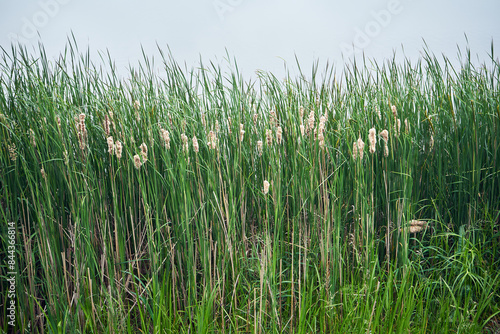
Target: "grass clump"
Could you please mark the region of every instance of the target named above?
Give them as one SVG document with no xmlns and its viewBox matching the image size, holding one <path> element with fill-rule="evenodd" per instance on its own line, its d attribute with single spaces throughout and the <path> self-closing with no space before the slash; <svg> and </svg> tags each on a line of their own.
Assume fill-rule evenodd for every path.
<svg viewBox="0 0 500 334">
<path fill-rule="evenodd" d="M 110 61 L 108 69 L 97 67 L 71 43 L 60 58 L 49 62 L 42 48 L 36 57 L 19 46 L 3 52 L 0 67 L 1 154 L 0 205 L 2 220 L 16 225 L 16 327 L 22 331 L 84 333 L 188 332 L 325 333 L 348 332 L 492 332 L 499 329 L 499 285 L 500 154 L 499 65 L 492 55 L 489 67 L 474 68 L 468 53 L 456 69 L 445 57 L 441 62 L 428 53 L 416 63 L 350 64 L 338 79 L 329 67 L 321 80 L 314 67 L 310 81 L 303 75 L 281 81 L 269 73 L 260 73 L 256 82 L 245 82 L 236 70 L 226 75 L 214 65 L 186 71 L 162 51 L 163 73 L 154 75 L 154 62 L 147 58 L 122 81 Z M 7 223 L 1 225 L 2 259 L 7 257 Z M 9 287 L 3 278 L 0 288 L 4 297 Z M 7 277 L 8 267 L 2 262 L 2 277 Z M 9 324 L 2 320 L 0 327 L 7 332 Z"/>
</svg>

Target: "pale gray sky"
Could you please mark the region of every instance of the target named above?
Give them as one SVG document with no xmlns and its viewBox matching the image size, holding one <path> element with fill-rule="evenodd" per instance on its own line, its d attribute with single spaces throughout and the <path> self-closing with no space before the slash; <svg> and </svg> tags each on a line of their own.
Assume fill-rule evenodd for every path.
<svg viewBox="0 0 500 334">
<path fill-rule="evenodd" d="M 443 53 L 452 58 L 456 58 L 458 44 L 464 50 L 467 36 L 472 53 L 487 62 L 491 41 L 500 48 L 500 0 L 473 1 L 467 0 L 358 0 L 350 1 L 302 0 L 203 0 L 161 1 L 116 0 L 108 1 L 86 0 L 40 0 L 34 1 L 0 0 L 0 45 L 8 49 L 12 40 L 35 46 L 39 40 L 39 34 L 49 56 L 55 57 L 63 50 L 68 36 L 73 32 L 81 49 L 88 47 L 93 51 L 108 49 L 122 71 L 130 61 L 133 65 L 142 57 L 141 44 L 149 55 L 159 60 L 156 43 L 166 50 L 168 45 L 177 61 L 190 67 L 196 66 L 201 55 L 205 63 L 215 59 L 224 65 L 226 50 L 235 58 L 244 75 L 248 77 L 259 69 L 273 72 L 279 77 L 284 75 L 283 62 L 294 70 L 296 54 L 304 71 L 309 71 L 314 60 L 342 65 L 342 55 L 347 58 L 364 53 L 367 57 L 379 60 L 392 57 L 394 49 L 402 56 L 402 45 L 407 58 L 416 59 L 423 48 L 423 39 L 437 56 Z"/>
</svg>

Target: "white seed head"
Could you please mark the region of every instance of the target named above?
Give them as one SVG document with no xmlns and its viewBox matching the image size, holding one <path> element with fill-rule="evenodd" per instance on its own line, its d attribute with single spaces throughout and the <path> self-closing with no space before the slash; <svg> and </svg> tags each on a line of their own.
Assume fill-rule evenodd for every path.
<svg viewBox="0 0 500 334">
<path fill-rule="evenodd" d="M 264 183 L 263 189 L 264 195 L 267 195 L 269 191 L 270 183 L 266 180 L 264 180 L 264 181 L 263 185 Z"/>
<path fill-rule="evenodd" d="M 8 145 L 8 148 L 10 160 L 15 162 L 17 159 L 17 153 L 15 144 L 11 144 L 13 145 Z"/>
<path fill-rule="evenodd" d="M 107 138 L 108 149 L 108 153 L 113 156 L 115 149 L 114 141 L 112 136 L 111 136 Z"/>
<path fill-rule="evenodd" d="M 166 149 L 170 149 L 170 140 L 169 131 L 166 130 L 162 128 L 160 128 L 160 135 L 163 141 L 164 145 Z"/>
<path fill-rule="evenodd" d="M 121 142 L 120 141 L 116 141 L 115 145 L 115 149 L 116 157 L 119 159 L 121 159 L 122 155 L 122 151 L 123 147 Z"/>
<path fill-rule="evenodd" d="M 358 152 L 359 154 L 360 160 L 363 160 L 364 150 L 365 143 L 363 141 L 360 136 L 357 141 Z"/>
<path fill-rule="evenodd" d="M 314 127 L 315 118 L 314 111 L 311 111 L 309 115 L 308 122 L 308 132 L 312 130 Z"/>
<path fill-rule="evenodd" d="M 147 161 L 148 155 L 148 151 L 147 147 L 145 143 L 142 143 L 140 146 L 141 151 L 141 155 L 143 159 L 143 163 Z"/>
<path fill-rule="evenodd" d="M 300 124 L 300 128 L 301 136 L 304 137 L 305 133 L 305 128 L 303 124 Z"/>
<path fill-rule="evenodd" d="M 260 139 L 258 142 L 257 140 L 257 147 L 258 155 L 261 156 L 262 156 L 263 152 L 263 143 Z"/>
<path fill-rule="evenodd" d="M 369 143 L 370 147 L 369 150 L 371 154 L 375 153 L 376 147 L 376 130 L 375 128 L 371 128 L 369 131 Z"/>
<path fill-rule="evenodd" d="M 267 129 L 266 132 L 266 141 L 268 146 L 271 146 L 273 141 L 272 131 L 269 129 Z"/>
<path fill-rule="evenodd" d="M 393 114 L 395 119 L 397 118 L 397 110 L 395 105 L 392 105 L 391 108 Z"/>
<path fill-rule="evenodd" d="M 134 165 L 136 169 L 139 169 L 142 165 L 141 158 L 137 154 L 133 156 L 134 160 Z"/>
<path fill-rule="evenodd" d="M 380 133 L 380 135 L 385 142 L 387 143 L 388 141 L 388 131 L 384 129 L 384 131 L 383 129 Z"/>
<path fill-rule="evenodd" d="M 193 149 L 195 153 L 198 153 L 199 151 L 199 146 L 198 141 L 196 137 L 197 136 L 193 136 L 192 141 L 193 145 Z"/>
<path fill-rule="evenodd" d="M 208 137 L 208 142 L 207 144 L 210 149 L 215 150 L 216 148 L 217 140 L 216 135 L 214 131 L 210 131 Z"/>
<path fill-rule="evenodd" d="M 242 124 L 240 124 L 240 142 L 242 142 L 244 137 L 245 132 L 244 129 L 244 125 Z"/>
<path fill-rule="evenodd" d="M 183 149 L 186 153 L 189 149 L 188 137 L 183 133 L 182 135 L 181 133 L 181 137 L 183 148 Z"/>
</svg>

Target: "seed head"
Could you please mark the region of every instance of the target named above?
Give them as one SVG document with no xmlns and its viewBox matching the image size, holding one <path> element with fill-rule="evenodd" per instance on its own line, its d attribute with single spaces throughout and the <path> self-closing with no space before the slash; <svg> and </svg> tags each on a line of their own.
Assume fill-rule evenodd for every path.
<svg viewBox="0 0 500 334">
<path fill-rule="evenodd" d="M 106 136 L 109 137 L 110 131 L 110 120 L 108 116 L 109 115 L 105 115 L 104 121 L 103 122 L 103 126 Z"/>
<path fill-rule="evenodd" d="M 303 123 L 304 111 L 304 107 L 302 106 L 299 107 L 299 112 L 301 124 Z"/>
<path fill-rule="evenodd" d="M 119 159 L 121 159 L 122 155 L 122 148 L 123 150 L 122 143 L 120 141 L 116 141 L 115 145 L 115 149 L 116 157 Z"/>
<path fill-rule="evenodd" d="M 301 136 L 303 137 L 305 134 L 305 128 L 303 124 L 300 124 L 300 128 Z"/>
<path fill-rule="evenodd" d="M 197 136 L 193 136 L 192 141 L 193 145 L 193 149 L 195 153 L 198 153 L 199 151 L 199 146 L 198 141 L 196 137 Z"/>
<path fill-rule="evenodd" d="M 392 105 L 391 108 L 393 114 L 395 119 L 397 118 L 397 110 L 395 105 Z"/>
<path fill-rule="evenodd" d="M 183 133 L 182 135 L 181 133 L 181 137 L 183 148 L 183 150 L 186 152 L 188 152 L 189 148 L 188 137 Z"/>
<path fill-rule="evenodd" d="M 253 118 L 253 123 L 255 127 L 257 125 L 258 117 L 259 115 L 256 113 L 254 113 Z M 254 107 L 255 109 L 255 104 Z"/>
<path fill-rule="evenodd" d="M 40 171 L 43 179 L 46 179 L 46 174 L 44 170 L 44 169 L 43 167 Z"/>
<path fill-rule="evenodd" d="M 266 132 L 266 141 L 268 146 L 271 146 L 273 141 L 272 131 L 269 129 L 267 129 Z"/>
<path fill-rule="evenodd" d="M 134 103 L 134 107 L 136 110 L 140 108 L 140 102 L 137 100 L 135 100 Z"/>
<path fill-rule="evenodd" d="M 112 155 L 114 154 L 115 148 L 114 141 L 112 136 L 111 136 L 107 138 L 108 150 L 109 154 Z"/>
<path fill-rule="evenodd" d="M 170 139 L 169 132 L 166 130 L 162 128 L 160 128 L 160 134 L 162 139 L 164 143 L 164 145 L 166 149 L 170 149 Z"/>
<path fill-rule="evenodd" d="M 371 154 L 375 153 L 376 147 L 376 132 L 375 128 L 371 128 L 369 131 L 369 142 L 370 146 L 369 150 Z"/>
<path fill-rule="evenodd" d="M 357 141 L 353 142 L 353 148 L 352 152 L 353 158 L 355 161 L 357 157 L 358 148 L 357 147 L 357 142 L 355 142 Z"/>
<path fill-rule="evenodd" d="M 308 132 L 312 130 L 314 128 L 314 124 L 315 120 L 314 111 L 311 111 L 309 115 L 308 122 Z"/>
<path fill-rule="evenodd" d="M 134 165 L 136 169 L 139 169 L 140 168 L 142 164 L 141 159 L 139 156 L 140 155 L 135 154 L 137 155 L 134 155 Z"/>
<path fill-rule="evenodd" d="M 400 119 L 397 119 L 395 125 L 394 123 L 394 128 L 396 137 L 399 136 L 401 127 L 401 123 Z"/>
<path fill-rule="evenodd" d="M 205 129 L 206 127 L 206 122 L 205 113 L 201 113 L 201 119 L 202 125 Z"/>
<path fill-rule="evenodd" d="M 147 160 L 148 156 L 148 151 L 147 147 L 145 143 L 143 143 L 140 145 L 142 160 L 143 158 L 143 162 L 144 164 Z"/>
<path fill-rule="evenodd" d="M 363 160 L 364 150 L 365 143 L 363 141 L 360 136 L 357 141 L 358 152 L 359 154 L 360 160 Z"/>
<path fill-rule="evenodd" d="M 432 134 L 430 137 L 430 150 L 432 150 L 434 145 L 434 139 Z"/>
<path fill-rule="evenodd" d="M 270 112 L 270 124 L 273 126 L 277 125 L 276 124 L 276 113 L 275 111 L 271 109 Z"/>
<path fill-rule="evenodd" d="M 379 119 L 381 119 L 381 113 L 379 109 L 378 105 L 376 105 L 375 108 L 376 113 Z"/>
<path fill-rule="evenodd" d="M 264 195 L 267 195 L 269 191 L 270 183 L 266 180 L 264 180 L 264 187 L 263 189 Z"/>
<path fill-rule="evenodd" d="M 8 148 L 10 160 L 15 162 L 17 159 L 17 155 L 16 148 L 15 144 L 11 144 L 13 145 L 8 145 Z"/>
<path fill-rule="evenodd" d="M 320 148 L 322 148 L 323 150 L 325 143 L 324 136 L 323 132 L 320 132 L 318 135 L 318 139 Z"/>
<path fill-rule="evenodd" d="M 280 144 L 282 143 L 282 130 L 281 126 L 278 126 L 276 130 L 277 143 Z"/>
<path fill-rule="evenodd" d="M 207 144 L 210 149 L 215 150 L 216 148 L 217 140 L 216 135 L 214 131 L 210 131 L 208 137 L 208 142 Z"/>
<path fill-rule="evenodd" d="M 380 135 L 385 142 L 387 143 L 388 141 L 388 131 L 386 130 L 382 130 L 380 133 Z"/>
<path fill-rule="evenodd" d="M 258 142 L 257 140 L 257 149 L 259 157 L 262 156 L 263 152 L 263 143 L 260 139 Z"/>
<path fill-rule="evenodd" d="M 409 133 L 409 123 L 407 118 L 406 117 L 404 121 L 405 127 L 405 132 L 408 133 Z"/>
<path fill-rule="evenodd" d="M 244 129 L 244 125 L 240 123 L 240 142 L 242 142 L 244 137 L 245 132 Z"/>
<path fill-rule="evenodd" d="M 427 228 L 427 223 L 426 221 L 412 220 L 410 221 L 409 232 L 412 233 L 417 233 L 422 231 Z"/>
</svg>

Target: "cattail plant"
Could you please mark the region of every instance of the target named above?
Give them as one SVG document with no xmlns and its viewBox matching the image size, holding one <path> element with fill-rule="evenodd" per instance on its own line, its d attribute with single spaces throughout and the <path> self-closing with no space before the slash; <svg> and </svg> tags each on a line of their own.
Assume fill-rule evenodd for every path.
<svg viewBox="0 0 500 334">
<path fill-rule="evenodd" d="M 164 146 L 168 151 L 170 148 L 170 136 L 169 131 L 166 130 L 162 128 L 160 128 L 160 135 L 163 141 Z"/>
<path fill-rule="evenodd" d="M 112 154 L 113 156 L 115 149 L 114 141 L 112 136 L 109 136 L 107 139 L 108 148 L 108 152 L 111 156 Z"/>
<path fill-rule="evenodd" d="M 397 115 L 397 109 L 395 105 L 392 105 L 391 108 L 394 118 L 394 119 L 398 119 L 397 118 L 398 113 Z"/>
<path fill-rule="evenodd" d="M 199 146 L 198 141 L 196 137 L 197 136 L 193 136 L 192 141 L 193 145 L 193 149 L 195 153 L 198 153 L 199 151 Z"/>
<path fill-rule="evenodd" d="M 276 112 L 272 109 L 271 108 L 269 115 L 269 122 L 271 126 L 275 126 L 277 125 Z"/>
<path fill-rule="evenodd" d="M 110 135 L 110 120 L 108 116 L 109 115 L 105 115 L 103 123 L 103 128 L 105 132 L 106 137 L 109 137 Z"/>
<path fill-rule="evenodd" d="M 181 137 L 182 144 L 183 150 L 184 152 L 188 152 L 189 148 L 188 137 L 183 133 L 182 132 Z"/>
<path fill-rule="evenodd" d="M 139 155 L 135 154 L 137 155 L 134 155 L 133 160 L 134 158 L 134 165 L 136 169 L 140 169 L 140 168 L 142 165 L 141 159 Z"/>
<path fill-rule="evenodd" d="M 273 141 L 272 131 L 269 129 L 267 129 L 266 132 L 266 142 L 268 146 L 271 146 Z"/>
<path fill-rule="evenodd" d="M 208 140 L 207 144 L 210 149 L 215 150 L 217 146 L 217 140 L 216 133 L 214 131 L 210 131 L 208 135 Z"/>
<path fill-rule="evenodd" d="M 80 149 L 83 151 L 85 150 L 87 143 L 87 130 L 85 125 L 85 121 L 86 115 L 82 112 L 79 116 L 79 121 L 77 124 L 77 133 L 79 145 Z"/>
<path fill-rule="evenodd" d="M 397 137 L 400 135 L 401 126 L 401 122 L 400 119 L 396 119 L 396 121 L 394 125 L 394 130 L 396 138 Z"/>
<path fill-rule="evenodd" d="M 278 144 L 281 144 L 282 142 L 282 130 L 281 126 L 278 126 L 276 130 L 276 140 Z"/>
<path fill-rule="evenodd" d="M 259 157 L 262 156 L 263 152 L 263 143 L 260 139 L 258 142 L 257 140 L 257 149 Z"/>
<path fill-rule="evenodd" d="M 315 117 L 314 112 L 312 109 L 311 111 L 308 118 L 308 124 L 307 133 L 309 133 L 314 129 Z"/>
<path fill-rule="evenodd" d="M 122 143 L 120 141 L 116 141 L 115 144 L 115 152 L 117 159 L 119 159 L 120 160 L 122 156 Z"/>
<path fill-rule="evenodd" d="M 263 187 L 264 196 L 265 195 L 267 195 L 269 191 L 270 185 L 270 183 L 266 180 L 264 180 Z"/>
<path fill-rule="evenodd" d="M 240 142 L 242 142 L 244 137 L 245 132 L 244 129 L 244 125 L 240 123 Z"/>
<path fill-rule="evenodd" d="M 9 157 L 11 161 L 15 162 L 17 159 L 17 153 L 15 144 L 11 144 L 13 145 L 8 145 Z"/>
<path fill-rule="evenodd" d="M 364 152 L 364 148 L 365 144 L 361 138 L 361 136 L 360 135 L 357 141 L 357 147 L 360 160 L 363 160 Z"/>
<path fill-rule="evenodd" d="M 371 154 L 375 153 L 376 149 L 376 141 L 377 143 L 376 136 L 376 132 L 375 128 L 371 128 L 369 131 L 369 142 L 370 148 L 369 146 L 369 151 Z"/>
<path fill-rule="evenodd" d="M 148 157 L 148 149 L 145 143 L 142 143 L 140 146 L 141 154 L 143 163 L 145 163 L 147 161 Z"/>
<path fill-rule="evenodd" d="M 386 130 L 382 130 L 380 133 L 380 135 L 382 138 L 384 142 L 384 156 L 387 157 L 388 157 L 389 152 L 388 149 L 388 131 Z"/>
</svg>

